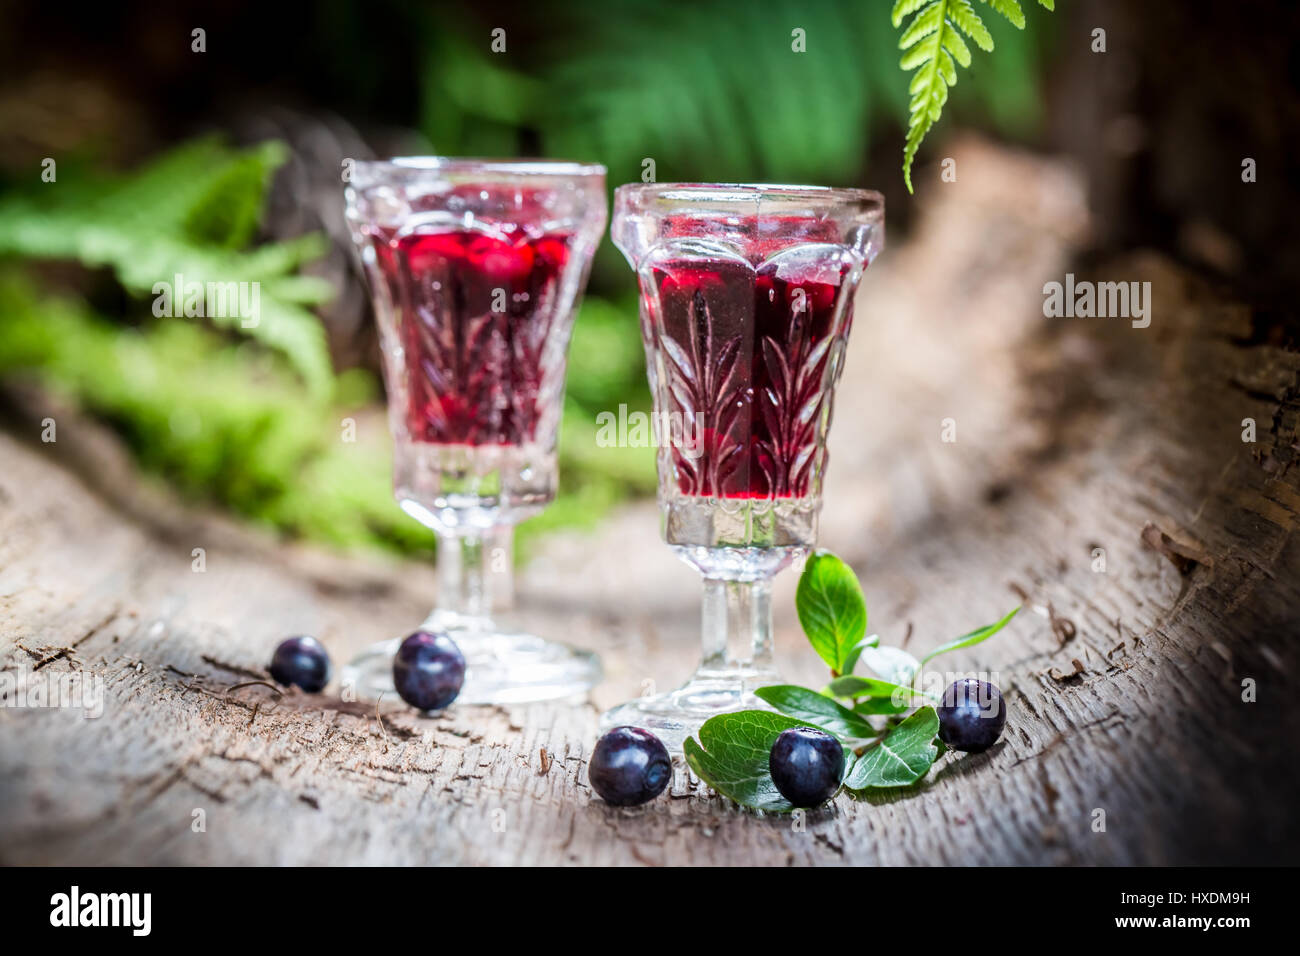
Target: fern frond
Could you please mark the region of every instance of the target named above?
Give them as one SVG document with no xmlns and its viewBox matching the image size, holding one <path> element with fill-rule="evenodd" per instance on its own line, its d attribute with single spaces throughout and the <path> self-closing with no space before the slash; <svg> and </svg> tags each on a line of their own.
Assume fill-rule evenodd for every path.
<svg viewBox="0 0 1300 956">
<path fill-rule="evenodd" d="M 545 81 L 548 94 L 536 100 L 535 113 L 523 126 L 540 130 L 544 153 L 597 158 L 624 177 L 640 177 L 644 158 L 654 157 L 660 178 L 704 175 L 750 181 L 849 180 L 859 172 L 860 158 L 870 140 L 872 117 L 906 109 L 905 91 L 896 84 L 896 31 L 880 28 L 894 5 L 916 10 L 929 0 L 787 0 L 780 8 L 798 15 L 798 24 L 817 44 L 816 55 L 791 55 L 790 38 L 771 31 L 769 4 L 738 5 L 730 0 L 618 0 L 593 18 L 578 4 L 535 3 L 530 6 L 546 13 L 547 28 L 535 48 L 535 73 Z M 441 150 L 480 156 L 487 145 L 468 138 L 474 127 L 466 123 L 465 133 L 453 138 L 430 134 Z M 669 23 L 675 70 L 663 70 L 663 50 L 645 39 L 665 29 Z M 448 66 L 431 56 L 428 71 L 440 75 Z M 439 112 L 447 114 L 441 92 L 431 100 Z M 468 36 L 462 43 L 477 48 L 478 41 Z"/>
<path fill-rule="evenodd" d="M 899 49 L 908 49 L 925 37 L 930 35 L 943 26 L 943 8 L 938 5 L 932 5 L 915 17 L 900 39 L 899 44 Z"/>
<path fill-rule="evenodd" d="M 981 0 L 1006 18 L 1018 29 L 1023 29 L 1025 25 L 1025 19 L 1023 11 L 1019 4 L 1018 0 Z"/>
<path fill-rule="evenodd" d="M 904 51 L 899 67 L 907 72 L 915 71 L 909 85 L 909 122 L 903 157 L 903 173 L 909 193 L 914 192 L 910 173 L 920 144 L 941 115 L 951 87 L 958 82 L 957 66 L 969 68 L 972 58 L 966 37 L 987 53 L 994 49 L 993 37 L 969 0 L 897 0 L 892 11 L 893 24 L 898 29 L 907 16 L 915 14 L 899 38 L 899 49 Z M 1018 0 L 981 0 L 1019 29 L 1024 29 L 1025 16 Z M 1053 9 L 1054 0 L 1038 0 L 1047 9 Z"/>
<path fill-rule="evenodd" d="M 1048 10 L 1054 12 L 1054 0 L 1039 0 L 1039 3 Z"/>
<path fill-rule="evenodd" d="M 938 57 L 939 71 L 942 76 L 949 87 L 955 85 L 957 81 L 956 66 L 950 54 L 945 50 L 941 50 Z"/>
<path fill-rule="evenodd" d="M 909 15 L 927 4 L 930 0 L 897 0 L 893 8 L 891 16 L 893 25 L 897 29 L 901 24 L 903 19 Z"/>
<path fill-rule="evenodd" d="M 968 0 L 949 0 L 947 14 L 949 21 L 969 37 L 982 49 L 986 52 L 991 52 L 994 47 L 993 39 L 983 21 Z"/>
<path fill-rule="evenodd" d="M 112 182 L 73 180 L 32 196 L 12 196 L 0 200 L 0 253 L 33 259 L 76 260 L 87 266 L 111 268 L 126 292 L 139 297 L 152 296 L 155 283 L 172 280 L 176 274 L 204 282 L 260 282 L 260 322 L 253 324 L 212 316 L 209 320 L 282 353 L 318 397 L 327 395 L 332 387 L 333 375 L 323 327 L 307 307 L 325 300 L 333 291 L 323 279 L 295 274 L 300 265 L 325 253 L 328 244 L 318 234 L 247 248 L 261 216 L 263 201 L 271 176 L 288 156 L 282 144 L 267 143 L 244 150 L 231 150 L 212 139 L 201 139 L 178 147 L 131 176 Z"/>
<path fill-rule="evenodd" d="M 953 30 L 947 19 L 950 0 L 935 0 L 918 12 L 900 40 L 900 47 L 906 51 L 900 62 L 902 70 L 917 70 L 910 83 L 909 126 L 904 149 L 903 173 L 909 192 L 914 192 L 910 175 L 913 160 L 920 144 L 941 112 L 950 84 L 949 77 L 940 67 L 940 55 L 944 50 L 944 35 Z M 905 6 L 901 0 L 895 11 Z"/>
<path fill-rule="evenodd" d="M 969 47 L 959 33 L 954 30 L 946 30 L 941 41 L 944 49 L 963 67 L 968 68 L 972 59 Z"/>
</svg>

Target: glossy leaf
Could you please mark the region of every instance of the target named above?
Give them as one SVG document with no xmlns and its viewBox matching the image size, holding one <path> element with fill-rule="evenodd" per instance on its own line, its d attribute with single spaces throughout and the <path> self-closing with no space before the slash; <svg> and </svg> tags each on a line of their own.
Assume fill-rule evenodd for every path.
<svg viewBox="0 0 1300 956">
<path fill-rule="evenodd" d="M 974 630 L 934 649 L 921 660 L 922 665 L 939 655 L 974 645 L 983 641 L 994 635 L 1009 623 L 1021 609 L 1018 605 L 997 622 Z"/>
<path fill-rule="evenodd" d="M 877 732 L 865 718 L 832 699 L 811 689 L 793 685 L 777 685 L 760 688 L 754 692 L 757 696 L 787 716 L 806 721 L 842 738 L 857 739 L 876 737 Z"/>
<path fill-rule="evenodd" d="M 752 710 L 718 715 L 707 720 L 698 731 L 699 741 L 689 737 L 684 743 L 685 757 L 690 768 L 714 790 L 746 807 L 772 812 L 789 812 L 795 807 L 781 795 L 771 777 L 769 768 L 770 752 L 778 736 L 786 729 L 811 724 L 781 714 Z M 846 768 L 851 766 L 852 754 L 846 748 Z"/>
<path fill-rule="evenodd" d="M 865 752 L 857 761 L 845 781 L 847 787 L 855 791 L 876 788 L 889 788 L 907 786 L 919 780 L 929 769 L 938 755 L 935 739 L 939 728 L 938 714 L 933 707 L 926 706 L 921 708 L 897 726 L 878 744 Z"/>
<path fill-rule="evenodd" d="M 889 646 L 878 646 L 864 649 L 861 654 L 861 662 L 881 679 L 888 682 L 901 685 L 909 685 L 920 667 L 920 662 L 910 654 L 900 648 Z"/>
<path fill-rule="evenodd" d="M 809 558 L 798 584 L 796 595 L 796 608 L 801 625 L 811 645 L 832 670 L 842 674 L 851 654 L 864 637 L 867 623 L 867 610 L 858 580 L 851 568 L 836 556 L 826 551 L 819 551 Z"/>
</svg>

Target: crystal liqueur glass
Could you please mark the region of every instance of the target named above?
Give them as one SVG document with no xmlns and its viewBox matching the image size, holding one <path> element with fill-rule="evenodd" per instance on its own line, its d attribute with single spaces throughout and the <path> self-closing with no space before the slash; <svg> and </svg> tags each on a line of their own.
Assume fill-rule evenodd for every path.
<svg viewBox="0 0 1300 956">
<path fill-rule="evenodd" d="M 606 220 L 603 166 L 570 163 L 402 157 L 391 162 L 358 162 L 346 191 L 348 222 L 368 278 L 380 329 L 391 430 L 395 441 L 394 490 L 402 509 L 438 534 L 439 604 L 422 626 L 447 632 L 460 647 L 469 665 L 460 701 L 504 703 L 561 697 L 590 688 L 601 676 L 596 656 L 509 629 L 493 616 L 511 604 L 512 527 L 543 509 L 555 496 L 558 474 L 556 451 L 568 345 L 574 312 Z M 392 690 L 391 665 L 397 639 L 373 646 L 343 673 L 365 697 Z"/>
<path fill-rule="evenodd" d="M 772 667 L 771 578 L 815 545 L 834 387 L 842 369 L 855 291 L 862 273 L 883 245 L 883 198 L 866 190 L 754 185 L 636 184 L 617 189 L 612 237 L 638 275 L 641 294 L 641 325 L 659 434 L 658 475 L 663 537 L 676 553 L 703 575 L 703 661 L 688 682 L 678 690 L 625 703 L 602 715 L 602 727 L 632 724 L 655 732 L 674 752 L 710 715 L 749 707 L 766 708 L 752 690 L 778 681 Z"/>
</svg>

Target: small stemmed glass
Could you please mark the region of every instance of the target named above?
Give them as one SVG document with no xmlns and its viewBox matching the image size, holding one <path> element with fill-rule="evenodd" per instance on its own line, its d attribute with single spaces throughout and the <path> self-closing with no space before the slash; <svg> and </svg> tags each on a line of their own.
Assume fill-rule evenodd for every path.
<svg viewBox="0 0 1300 956">
<path fill-rule="evenodd" d="M 884 245 L 883 197 L 870 190 L 758 185 L 632 184 L 616 189 L 613 239 L 638 275 L 641 293 L 640 319 L 657 422 L 667 422 L 673 439 L 659 444 L 658 465 L 662 534 L 675 553 L 703 575 L 702 663 L 686 684 L 676 690 L 627 702 L 602 715 L 602 729 L 631 724 L 654 732 L 673 752 L 712 715 L 750 707 L 767 708 L 753 690 L 778 681 L 772 665 L 771 578 L 815 546 L 834 387 L 841 373 L 859 277 Z"/>
<path fill-rule="evenodd" d="M 347 218 L 369 282 L 381 336 L 394 456 L 394 493 L 403 510 L 438 534 L 438 604 L 422 627 L 451 635 L 467 659 L 467 675 L 459 700 L 471 703 L 504 703 L 556 698 L 587 690 L 602 673 L 595 655 L 506 627 L 496 617 L 512 598 L 513 525 L 538 513 L 554 498 L 558 476 L 556 445 L 562 405 L 567 349 L 574 313 L 607 218 L 603 166 L 526 160 L 497 161 L 417 157 L 356 164 L 346 192 Z M 391 666 L 399 638 L 378 643 L 352 662 L 342 675 L 365 697 L 393 690 Z"/>
</svg>

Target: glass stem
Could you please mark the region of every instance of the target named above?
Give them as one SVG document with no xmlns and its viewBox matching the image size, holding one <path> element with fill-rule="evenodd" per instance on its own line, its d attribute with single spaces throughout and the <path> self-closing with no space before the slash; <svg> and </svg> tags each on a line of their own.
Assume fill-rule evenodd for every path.
<svg viewBox="0 0 1300 956">
<path fill-rule="evenodd" d="M 771 672 L 773 648 L 771 604 L 771 584 L 769 580 L 745 581 L 711 578 L 705 578 L 702 612 L 703 671 L 732 671 L 739 669 L 761 672 Z"/>
<path fill-rule="evenodd" d="M 513 526 L 503 524 L 486 531 L 473 529 L 439 535 L 437 555 L 438 583 L 438 604 L 430 619 L 431 624 L 444 626 L 468 624 L 490 620 L 494 612 L 509 608 L 513 602 Z"/>
</svg>

